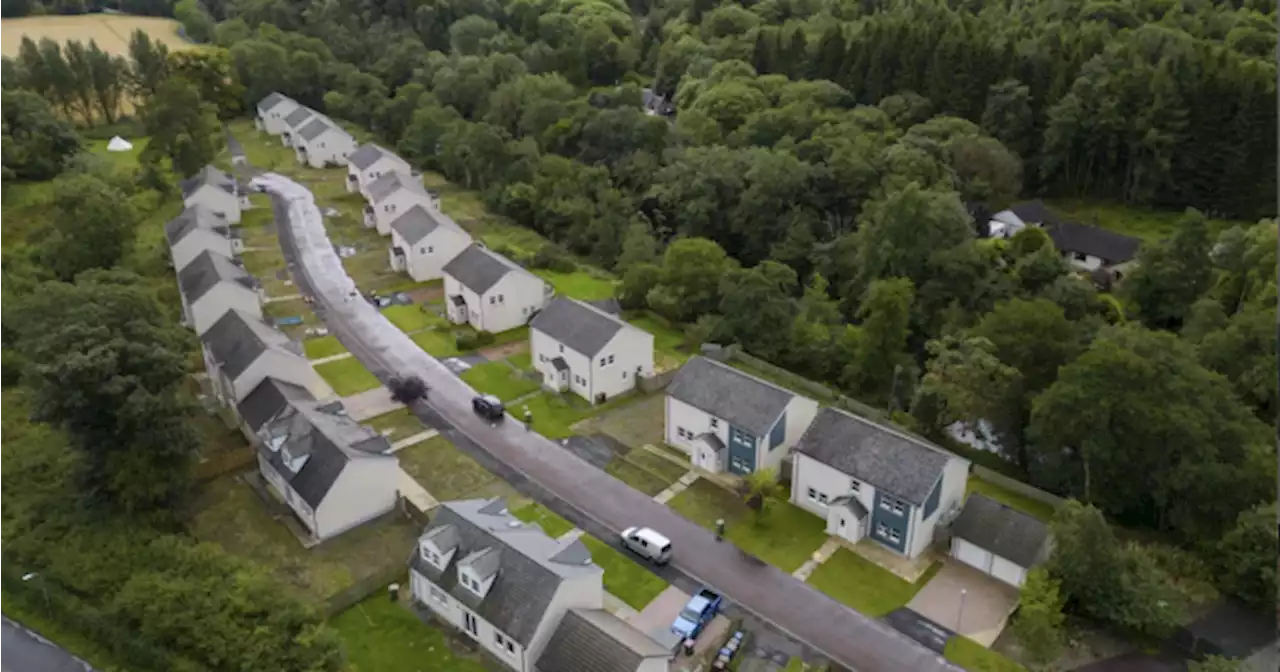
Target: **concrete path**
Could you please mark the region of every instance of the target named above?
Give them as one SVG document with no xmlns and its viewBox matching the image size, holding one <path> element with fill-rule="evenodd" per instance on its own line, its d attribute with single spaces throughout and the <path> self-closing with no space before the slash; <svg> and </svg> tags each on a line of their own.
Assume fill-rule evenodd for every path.
<svg viewBox="0 0 1280 672">
<path fill-rule="evenodd" d="M 628 621 L 635 616 L 638 612 L 619 598 L 610 593 L 604 592 L 604 609 L 613 614 L 624 621 Z"/>
<path fill-rule="evenodd" d="M 310 360 L 310 362 L 313 366 L 352 357 L 351 353 L 347 352 L 345 353 L 341 353 L 317 359 Z"/>
<path fill-rule="evenodd" d="M 814 571 L 823 564 L 841 547 L 841 543 L 835 538 L 829 538 L 820 548 L 814 552 L 813 556 L 808 560 L 799 568 L 792 573 L 793 578 L 803 581 L 807 581 Z"/>
<path fill-rule="evenodd" d="M 264 303 L 268 303 L 281 302 L 302 299 L 304 295 L 300 294 L 292 294 L 283 296 L 271 297 L 265 299 Z M 246 248 L 246 251 L 267 250 L 273 248 Z"/>
<path fill-rule="evenodd" d="M 343 403 L 347 410 L 348 416 L 356 422 L 361 422 L 404 407 L 404 405 L 392 399 L 390 392 L 386 387 L 382 386 L 343 398 Z"/>
<path fill-rule="evenodd" d="M 582 530 L 575 528 L 557 538 L 557 542 L 562 543 L 566 543 L 577 539 L 585 533 Z"/>
<path fill-rule="evenodd" d="M 665 504 L 669 501 L 692 485 L 700 477 L 695 471 L 689 471 L 673 484 L 653 497 L 653 501 L 661 504 Z"/>
<path fill-rule="evenodd" d="M 397 487 L 401 495 L 407 499 L 424 512 L 429 512 L 438 506 L 438 501 L 434 498 L 413 478 L 401 468 Z"/>
<path fill-rule="evenodd" d="M 438 432 L 434 430 L 427 430 L 394 442 L 391 447 L 391 452 L 394 453 L 406 447 L 425 441 L 438 435 Z"/>
</svg>

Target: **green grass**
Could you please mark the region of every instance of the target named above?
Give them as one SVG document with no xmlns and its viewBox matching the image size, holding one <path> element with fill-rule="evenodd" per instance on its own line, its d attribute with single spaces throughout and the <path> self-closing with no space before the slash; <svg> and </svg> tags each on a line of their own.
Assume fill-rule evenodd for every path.
<svg viewBox="0 0 1280 672">
<path fill-rule="evenodd" d="M 948 640 L 944 651 L 944 655 L 946 659 L 970 672 L 1026 672 L 1026 668 L 1016 662 L 965 637 L 957 635 Z"/>
<path fill-rule="evenodd" d="M 454 335 L 448 331 L 439 331 L 431 330 L 416 333 L 412 335 L 411 340 L 433 357 L 440 358 L 452 357 L 459 354 Z"/>
<path fill-rule="evenodd" d="M 527 352 L 522 352 L 508 357 L 506 361 L 517 368 L 527 372 L 532 372 L 535 370 L 532 366 L 531 354 Z"/>
<path fill-rule="evenodd" d="M 443 324 L 447 324 L 447 320 L 426 309 L 421 303 L 416 305 L 398 305 L 385 308 L 380 312 L 398 328 L 406 333 L 418 331 Z"/>
<path fill-rule="evenodd" d="M 514 517 L 525 522 L 538 524 L 547 535 L 557 539 L 576 528 L 571 523 L 540 504 L 533 503 L 510 512 Z"/>
<path fill-rule="evenodd" d="M 492 394 L 506 402 L 538 390 L 540 386 L 539 381 L 526 377 L 524 373 L 513 368 L 504 361 L 496 361 L 473 366 L 461 374 L 461 378 L 481 393 Z"/>
<path fill-rule="evenodd" d="M 670 483 L 620 457 L 612 460 L 606 467 L 605 471 L 634 489 L 650 497 L 654 496 L 669 487 Z"/>
<path fill-rule="evenodd" d="M 621 552 L 588 535 L 582 535 L 581 540 L 591 553 L 593 561 L 604 569 L 604 589 L 638 611 L 642 609 L 667 587 L 667 583 Z"/>
<path fill-rule="evenodd" d="M 380 383 L 376 377 L 371 373 L 354 357 L 350 357 L 320 364 L 314 367 L 317 373 L 328 382 L 338 396 L 346 397 L 378 387 Z"/>
<path fill-rule="evenodd" d="M 375 417 L 364 421 L 362 423 L 387 436 L 390 441 L 395 442 L 422 432 L 425 428 L 419 419 L 412 413 L 411 409 L 405 407 Z"/>
<path fill-rule="evenodd" d="M 265 317 L 276 319 L 292 317 L 301 317 L 304 324 L 310 325 L 317 324 L 319 321 L 310 307 L 303 299 L 293 299 L 285 301 L 275 301 L 263 304 L 263 312 Z"/>
<path fill-rule="evenodd" d="M 773 500 L 762 515 L 752 512 L 728 527 L 725 537 L 744 551 L 789 573 L 794 571 L 804 564 L 827 539 L 824 520 L 784 500 Z"/>
<path fill-rule="evenodd" d="M 705 479 L 700 479 L 668 502 L 669 507 L 690 521 L 707 529 L 713 529 L 717 519 L 724 519 L 727 525 L 731 525 L 738 519 L 748 514 L 749 511 L 739 496 L 712 482 Z"/>
<path fill-rule="evenodd" d="M 800 657 L 792 657 L 788 662 L 785 668 L 783 668 L 782 672 L 805 672 L 809 669 Z"/>
<path fill-rule="evenodd" d="M 810 576 L 807 583 L 834 599 L 872 617 L 881 617 L 907 604 L 941 567 L 941 563 L 937 563 L 923 574 L 917 582 L 911 583 L 846 548 L 840 548 Z"/>
<path fill-rule="evenodd" d="M 464 498 L 495 483 L 496 477 L 441 436 L 437 436 L 407 447 L 397 452 L 401 467 L 435 498 L 441 501 Z"/>
<path fill-rule="evenodd" d="M 670 326 L 651 315 L 645 315 L 627 321 L 631 324 L 654 335 L 655 365 L 659 370 L 666 370 L 680 366 L 693 354 L 686 346 L 684 333 L 678 328 Z"/>
<path fill-rule="evenodd" d="M 529 338 L 529 328 L 526 324 L 515 328 L 493 334 L 493 341 L 483 348 L 487 348 L 519 341 L 527 341 Z"/>
<path fill-rule="evenodd" d="M 1030 498 L 974 476 L 970 476 L 967 483 L 966 496 L 973 493 L 980 493 L 990 498 L 1045 522 L 1052 521 L 1057 509 L 1053 505 Z"/>
<path fill-rule="evenodd" d="M 303 341 L 303 345 L 306 356 L 310 359 L 320 359 L 348 352 L 334 334 L 322 337 L 308 339 Z"/>
<path fill-rule="evenodd" d="M 558 294 L 571 298 L 586 301 L 590 301 L 613 298 L 616 288 L 616 280 L 598 277 L 582 270 L 566 273 L 542 269 L 534 272 L 553 286 Z"/>
<path fill-rule="evenodd" d="M 351 670 L 386 672 L 486 672 L 488 669 L 478 654 L 454 652 L 443 631 L 423 623 L 406 607 L 391 601 L 380 592 L 372 597 L 331 619 L 329 623 L 339 634 Z"/>
<path fill-rule="evenodd" d="M 1173 210 L 1158 210 L 1109 202 L 1079 199 L 1052 199 L 1045 202 L 1054 212 L 1069 220 L 1095 226 L 1142 239 L 1147 243 L 1154 243 L 1172 236 L 1184 212 Z M 1235 224 L 1247 226 L 1252 222 L 1220 220 L 1209 220 L 1209 228 L 1213 235 Z"/>
<path fill-rule="evenodd" d="M 586 401 L 575 395 L 567 393 L 563 394 L 544 392 L 521 403 L 518 408 L 511 409 L 517 418 L 523 416 L 523 408 L 527 406 L 533 415 L 533 429 L 548 438 L 555 439 L 567 438 L 572 435 L 571 426 L 584 419 L 633 402 L 637 399 L 632 395 L 624 395 L 613 399 L 604 404 L 593 406 Z"/>
</svg>

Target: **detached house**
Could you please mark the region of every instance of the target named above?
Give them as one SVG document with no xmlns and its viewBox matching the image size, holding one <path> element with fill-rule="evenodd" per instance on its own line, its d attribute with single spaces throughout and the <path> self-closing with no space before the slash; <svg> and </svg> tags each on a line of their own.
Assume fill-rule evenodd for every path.
<svg viewBox="0 0 1280 672">
<path fill-rule="evenodd" d="M 545 387 L 558 392 L 569 390 L 593 403 L 599 403 L 635 388 L 638 377 L 652 375 L 654 368 L 653 335 L 591 305 L 567 298 L 555 298 L 530 321 L 530 346 L 533 365 L 542 376 Z"/>
<path fill-rule="evenodd" d="M 414 205 L 391 222 L 392 244 L 390 248 L 390 265 L 394 270 L 407 272 L 415 281 L 422 282 L 442 277 L 444 266 L 472 244 L 471 236 L 450 218 L 438 210 L 426 208 L 421 205 Z"/>
<path fill-rule="evenodd" d="M 823 408 L 795 447 L 792 474 L 792 502 L 827 520 L 827 533 L 855 543 L 866 537 L 905 557 L 915 558 L 932 544 L 940 520 L 958 513 L 965 491 L 970 462 L 907 434 L 836 409 Z"/>
<path fill-rule="evenodd" d="M 293 402 L 314 401 L 314 397 L 308 389 L 289 382 L 282 381 L 268 376 L 235 406 L 242 430 L 251 442 L 258 442 L 259 431 L 288 405 Z"/>
<path fill-rule="evenodd" d="M 203 205 L 195 205 L 185 209 L 181 214 L 165 224 L 165 232 L 170 251 L 170 256 L 174 269 L 179 271 L 186 267 L 194 258 L 206 251 L 212 252 L 230 259 L 243 250 L 243 244 L 238 234 L 225 221 Z"/>
<path fill-rule="evenodd" d="M 290 507 L 317 541 L 323 541 L 392 511 L 396 504 L 400 469 L 387 438 L 349 418 L 341 402 L 294 401 L 290 403 L 259 431 L 258 463 L 262 476 Z"/>
<path fill-rule="evenodd" d="M 391 171 L 377 178 L 366 187 L 365 194 L 368 202 L 364 211 L 364 222 L 367 227 L 376 228 L 379 234 L 388 235 L 394 220 L 415 206 L 420 206 L 429 210 L 436 210 L 438 206 L 432 196 L 427 192 L 420 179 L 406 172 Z"/>
<path fill-rule="evenodd" d="M 693 357 L 681 368 L 666 389 L 665 410 L 665 439 L 668 444 L 690 454 L 694 466 L 713 472 L 727 472 L 743 476 L 768 468 L 779 468 L 783 459 L 800 438 L 818 411 L 817 402 L 718 362 L 702 357 Z"/>
<path fill-rule="evenodd" d="M 1132 267 L 1141 243 L 1139 239 L 1120 234 L 1097 227 L 1064 221 L 1044 226 L 1045 230 L 1064 259 L 1074 267 L 1091 272 L 1102 269 L 1111 272 L 1117 280 L 1122 279 L 1124 274 Z"/>
<path fill-rule="evenodd" d="M 315 118 L 299 129 L 293 138 L 298 160 L 314 168 L 321 168 L 346 165 L 348 158 L 355 149 L 355 141 L 353 137 L 326 118 Z"/>
<path fill-rule="evenodd" d="M 974 493 L 968 497 L 961 512 L 952 527 L 951 556 L 957 560 L 1016 588 L 1021 588 L 1029 569 L 1047 559 L 1052 548 L 1048 525 L 1039 520 L 978 493 Z"/>
<path fill-rule="evenodd" d="M 348 159 L 348 176 L 346 185 L 349 192 L 359 192 L 365 195 L 367 187 L 377 179 L 387 173 L 398 172 L 412 174 L 412 167 L 397 155 L 375 144 L 365 144 L 356 149 Z"/>
<path fill-rule="evenodd" d="M 296 133 L 313 119 L 318 118 L 324 119 L 324 116 L 307 107 L 301 105 L 283 117 L 281 139 L 283 145 L 292 148 L 297 148 Z"/>
<path fill-rule="evenodd" d="M 255 123 L 258 128 L 272 135 L 279 135 L 288 129 L 284 119 L 302 106 L 292 99 L 277 92 L 273 92 L 261 100 L 257 105 Z"/>
<path fill-rule="evenodd" d="M 303 355 L 299 346 L 281 332 L 272 328 L 255 316 L 236 310 L 230 310 L 201 336 L 207 370 L 213 382 L 216 395 L 224 405 L 237 407 L 269 377 L 305 389 L 315 398 L 330 397 L 330 390 Z"/>
<path fill-rule="evenodd" d="M 177 278 L 185 322 L 193 328 L 197 335 L 202 335 L 228 311 L 237 310 L 260 319 L 262 315 L 260 286 L 258 281 L 228 257 L 218 252 L 206 250 L 197 255 L 178 271 Z"/>
<path fill-rule="evenodd" d="M 250 204 L 247 194 L 241 192 L 239 186 L 234 177 L 212 166 L 206 166 L 193 176 L 181 181 L 179 185 L 186 207 L 202 205 L 218 216 L 222 218 L 229 224 L 239 223 L 241 216 L 241 210 L 249 208 Z"/>
<path fill-rule="evenodd" d="M 528 322 L 535 313 L 543 308 L 551 298 L 553 288 L 543 280 L 509 260 L 477 244 L 473 244 L 445 265 L 443 272 L 447 314 L 451 321 L 458 324 L 469 324 L 478 331 L 499 332 L 518 327 Z"/>
</svg>

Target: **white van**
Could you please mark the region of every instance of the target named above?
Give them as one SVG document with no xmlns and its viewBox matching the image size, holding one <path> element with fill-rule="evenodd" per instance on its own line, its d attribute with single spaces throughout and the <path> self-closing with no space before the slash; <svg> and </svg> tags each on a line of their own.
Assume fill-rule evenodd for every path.
<svg viewBox="0 0 1280 672">
<path fill-rule="evenodd" d="M 672 546 L 670 540 L 650 528 L 631 527 L 623 531 L 620 536 L 622 545 L 635 553 L 656 564 L 665 565 L 671 560 Z"/>
</svg>

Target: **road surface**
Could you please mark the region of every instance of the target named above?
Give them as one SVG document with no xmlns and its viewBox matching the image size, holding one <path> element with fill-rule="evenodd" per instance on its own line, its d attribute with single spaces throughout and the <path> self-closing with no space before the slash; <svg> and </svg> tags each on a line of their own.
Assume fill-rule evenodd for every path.
<svg viewBox="0 0 1280 672">
<path fill-rule="evenodd" d="M 4 672 L 95 672 L 93 667 L 7 617 L 3 617 L 3 630 L 0 636 L 0 669 Z"/>
</svg>

